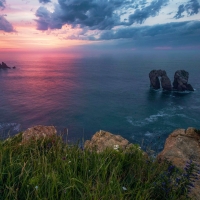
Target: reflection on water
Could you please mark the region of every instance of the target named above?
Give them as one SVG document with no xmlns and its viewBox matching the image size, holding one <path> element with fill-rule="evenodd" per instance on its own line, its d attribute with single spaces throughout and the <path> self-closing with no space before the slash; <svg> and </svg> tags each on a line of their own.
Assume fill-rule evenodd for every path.
<svg viewBox="0 0 200 200">
<path fill-rule="evenodd" d="M 166 67 L 168 75 L 172 77 L 175 71 L 174 66 L 186 69 L 192 62 L 185 55 L 177 58 L 173 55 L 172 57 L 163 54 L 159 59 L 157 54 L 153 56 L 135 54 L 128 58 L 109 56 L 101 56 L 93 58 L 77 56 L 69 56 L 62 54 L 43 55 L 37 54 L 3 55 L 2 60 L 6 62 L 9 66 L 15 66 L 18 68 L 5 71 L 0 71 L 0 129 L 4 126 L 6 130 L 8 126 L 12 126 L 16 127 L 20 124 L 22 130 L 34 125 L 55 125 L 60 131 L 67 127 L 69 134 L 69 138 L 73 139 L 82 138 L 88 139 L 97 131 L 101 129 L 109 131 L 113 133 L 120 134 L 124 137 L 133 142 L 140 142 L 143 140 L 147 142 L 155 141 L 155 138 L 160 137 L 159 148 L 162 148 L 165 139 L 175 128 L 186 128 L 189 126 L 200 127 L 198 121 L 200 109 L 199 105 L 200 93 L 198 71 L 198 62 L 195 61 L 190 69 L 191 84 L 198 90 L 188 94 L 150 90 L 148 73 L 153 69 L 162 69 Z M 191 81 L 196 79 L 196 83 Z M 195 59 L 200 59 L 200 56 Z"/>
<path fill-rule="evenodd" d="M 66 111 L 73 107 L 76 109 L 75 103 L 76 105 L 75 91 L 78 91 L 80 84 L 75 80 L 79 75 L 74 58 L 69 58 L 69 60 L 61 55 L 60 57 L 52 57 L 50 56 L 46 57 L 31 55 L 30 59 L 26 57 L 22 61 L 18 63 L 16 70 L 9 70 L 5 72 L 0 74 L 1 82 L 1 92 L 0 96 L 1 102 L 5 105 L 4 109 L 4 113 L 5 117 L 3 120 L 5 123 L 10 121 L 11 117 L 15 121 L 17 121 L 26 125 L 35 124 L 39 123 L 48 125 L 53 123 L 52 119 L 57 117 L 57 115 L 63 114 L 63 105 Z M 8 116 L 5 112 L 9 112 Z M 64 58 L 65 62 L 62 62 Z M 9 115 L 12 114 L 12 117 Z"/>
</svg>

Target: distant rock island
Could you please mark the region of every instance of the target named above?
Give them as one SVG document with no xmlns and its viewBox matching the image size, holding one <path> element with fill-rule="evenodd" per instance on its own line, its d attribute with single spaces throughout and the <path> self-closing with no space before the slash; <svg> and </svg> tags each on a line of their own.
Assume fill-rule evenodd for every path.
<svg viewBox="0 0 200 200">
<path fill-rule="evenodd" d="M 0 69 L 11 69 L 11 67 L 7 66 L 7 64 L 3 62 L 2 61 L 2 65 L 0 62 Z M 14 67 L 16 66 L 12 67 L 14 69 L 17 67 Z"/>
<path fill-rule="evenodd" d="M 157 90 L 158 89 L 160 89 L 162 85 L 162 89 L 168 91 L 194 91 L 193 87 L 189 84 L 188 83 L 189 76 L 189 72 L 188 72 L 184 70 L 177 70 L 174 76 L 173 87 L 170 80 L 165 70 L 153 70 L 149 73 L 150 83 L 150 87 Z"/>
</svg>

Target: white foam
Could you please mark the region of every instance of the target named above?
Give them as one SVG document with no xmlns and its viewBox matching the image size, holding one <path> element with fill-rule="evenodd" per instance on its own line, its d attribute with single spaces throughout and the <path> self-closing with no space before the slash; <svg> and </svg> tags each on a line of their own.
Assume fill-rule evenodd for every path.
<svg viewBox="0 0 200 200">
<path fill-rule="evenodd" d="M 0 125 L 0 129 L 8 129 L 9 128 L 14 130 L 15 131 L 20 131 L 20 126 L 22 125 L 15 123 L 1 123 Z"/>
<path fill-rule="evenodd" d="M 186 94 L 192 93 L 194 91 L 173 91 L 173 93 Z"/>
<path fill-rule="evenodd" d="M 150 137 L 154 136 L 152 135 L 154 134 L 148 131 L 145 133 L 145 136 Z"/>
<path fill-rule="evenodd" d="M 141 127 L 151 123 L 155 122 L 160 118 L 166 117 L 170 116 L 162 111 L 158 112 L 157 114 L 151 115 L 143 120 L 134 121 L 132 117 L 128 116 L 130 117 L 127 117 L 127 121 L 134 126 L 139 126 Z"/>
<path fill-rule="evenodd" d="M 193 118 L 189 117 L 186 115 L 181 113 L 177 113 L 177 112 L 182 110 L 185 108 L 181 106 L 171 106 L 167 108 L 160 111 L 156 114 L 151 115 L 142 120 L 134 120 L 133 117 L 129 116 L 127 117 L 127 121 L 134 126 L 138 126 L 141 127 L 149 124 L 154 123 L 160 119 L 163 118 L 170 118 L 176 116 L 189 119 L 194 121 L 196 122 L 197 120 Z"/>
<path fill-rule="evenodd" d="M 176 116 L 178 116 L 192 120 L 196 122 L 197 122 L 197 120 L 193 118 L 186 116 L 188 115 L 182 114 L 176 114 Z"/>
</svg>

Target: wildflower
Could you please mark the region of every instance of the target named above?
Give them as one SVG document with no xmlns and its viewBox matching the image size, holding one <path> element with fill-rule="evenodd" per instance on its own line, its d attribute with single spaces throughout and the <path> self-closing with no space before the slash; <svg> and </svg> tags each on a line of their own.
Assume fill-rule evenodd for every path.
<svg viewBox="0 0 200 200">
<path fill-rule="evenodd" d="M 71 163 L 71 161 L 68 161 L 68 163 Z"/>
<path fill-rule="evenodd" d="M 141 147 L 136 148 L 139 150 L 141 150 Z"/>
<path fill-rule="evenodd" d="M 122 188 L 125 192 L 127 189 L 127 188 L 123 186 Z"/>
<path fill-rule="evenodd" d="M 120 145 L 114 145 L 114 150 L 117 150 L 118 152 L 119 146 Z"/>
<path fill-rule="evenodd" d="M 35 186 L 35 189 L 38 190 L 38 186 Z"/>
</svg>

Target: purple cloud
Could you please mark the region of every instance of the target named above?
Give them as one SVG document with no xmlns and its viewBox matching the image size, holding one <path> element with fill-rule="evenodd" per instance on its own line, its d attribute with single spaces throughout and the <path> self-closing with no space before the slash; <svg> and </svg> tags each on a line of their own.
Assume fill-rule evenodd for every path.
<svg viewBox="0 0 200 200">
<path fill-rule="evenodd" d="M 5 7 L 5 2 L 6 4 L 5 0 L 0 0 L 0 8 L 4 9 Z"/>
<path fill-rule="evenodd" d="M 0 15 L 0 30 L 6 32 L 15 32 L 15 31 L 11 23 L 7 21 L 5 17 L 2 15 Z"/>
</svg>

